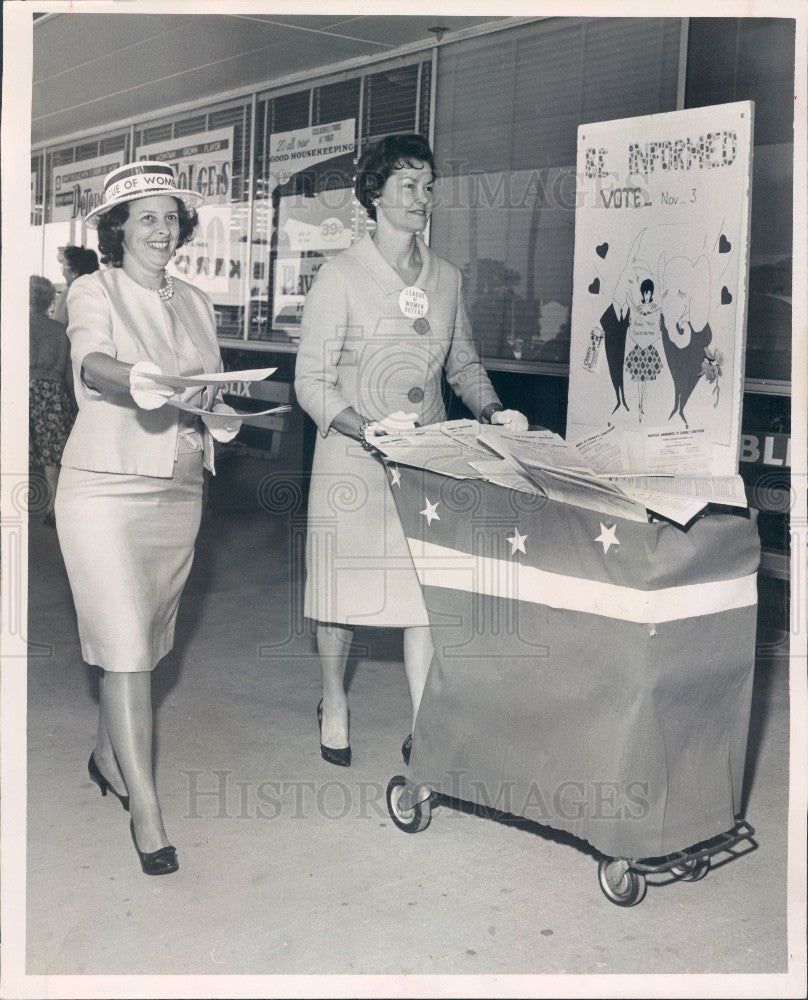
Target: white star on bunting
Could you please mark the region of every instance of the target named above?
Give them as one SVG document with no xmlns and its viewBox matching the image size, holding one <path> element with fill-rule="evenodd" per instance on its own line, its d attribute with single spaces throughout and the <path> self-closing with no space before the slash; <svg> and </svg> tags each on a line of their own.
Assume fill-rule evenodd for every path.
<svg viewBox="0 0 808 1000">
<path fill-rule="evenodd" d="M 600 523 L 601 534 L 593 540 L 600 542 L 603 546 L 604 555 L 612 545 L 620 545 L 619 541 L 616 537 L 616 523 L 612 527 L 607 529 L 603 523 Z"/>
<path fill-rule="evenodd" d="M 512 536 L 506 539 L 511 545 L 512 550 L 510 555 L 515 555 L 518 551 L 526 554 L 525 543 L 527 536 L 525 535 L 520 535 L 517 528 L 515 528 Z"/>
<path fill-rule="evenodd" d="M 396 485 L 400 487 L 401 474 L 396 465 L 390 467 L 391 479 L 391 485 Z"/>
<path fill-rule="evenodd" d="M 426 508 L 419 512 L 426 517 L 430 526 L 433 520 L 440 520 L 440 518 L 436 511 L 439 501 L 434 503 L 430 502 L 428 498 L 426 498 Z"/>
</svg>

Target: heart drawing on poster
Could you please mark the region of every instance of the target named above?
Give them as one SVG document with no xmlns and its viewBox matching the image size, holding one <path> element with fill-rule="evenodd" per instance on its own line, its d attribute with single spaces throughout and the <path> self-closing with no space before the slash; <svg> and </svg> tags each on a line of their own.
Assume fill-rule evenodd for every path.
<svg viewBox="0 0 808 1000">
<path fill-rule="evenodd" d="M 733 297 L 726 286 L 723 286 L 721 292 L 721 304 L 729 304 L 733 301 Z"/>
<path fill-rule="evenodd" d="M 599 278 L 596 277 L 588 287 L 588 291 L 593 294 L 598 294 L 600 290 L 600 283 Z"/>
<path fill-rule="evenodd" d="M 607 255 L 609 248 L 608 242 L 605 242 L 596 246 L 596 252 L 601 259 L 605 259 Z"/>
<path fill-rule="evenodd" d="M 727 239 L 724 234 L 721 234 L 719 242 L 719 253 L 724 254 L 730 252 L 731 248 L 731 244 Z"/>
</svg>

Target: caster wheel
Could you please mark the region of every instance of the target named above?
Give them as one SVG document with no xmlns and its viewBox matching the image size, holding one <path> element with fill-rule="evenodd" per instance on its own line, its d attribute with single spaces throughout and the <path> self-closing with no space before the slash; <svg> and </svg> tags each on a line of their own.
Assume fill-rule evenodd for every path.
<svg viewBox="0 0 808 1000">
<path fill-rule="evenodd" d="M 389 782 L 386 795 L 388 810 L 393 821 L 398 828 L 407 833 L 419 833 L 429 825 L 431 818 L 431 799 L 427 799 L 418 803 L 410 809 L 402 809 L 399 804 L 405 785 L 405 778 L 401 776 L 394 776 Z"/>
<path fill-rule="evenodd" d="M 694 882 L 703 879 L 707 874 L 710 868 L 710 861 L 708 857 L 700 860 L 692 859 L 676 865 L 671 868 L 671 872 L 680 880 Z"/>
<path fill-rule="evenodd" d="M 598 874 L 600 886 L 605 896 L 616 905 L 624 907 L 634 906 L 640 902 L 646 893 L 646 881 L 644 876 L 630 869 L 627 861 L 620 859 L 609 860 L 605 859 L 599 863 Z"/>
</svg>

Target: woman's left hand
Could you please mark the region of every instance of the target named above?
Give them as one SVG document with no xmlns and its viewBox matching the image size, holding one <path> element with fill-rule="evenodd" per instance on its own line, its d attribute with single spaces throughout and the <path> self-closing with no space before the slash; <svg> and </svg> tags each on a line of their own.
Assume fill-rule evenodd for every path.
<svg viewBox="0 0 808 1000">
<path fill-rule="evenodd" d="M 491 416 L 491 424 L 504 426 L 508 431 L 516 433 L 528 431 L 529 423 L 526 416 L 519 411 L 508 409 L 495 411 Z"/>
<path fill-rule="evenodd" d="M 149 410 L 157 409 L 164 405 L 174 394 L 174 389 L 163 384 L 151 377 L 163 375 L 161 369 L 154 363 L 150 361 L 141 361 L 132 365 L 128 376 L 131 396 L 139 408 Z"/>
<path fill-rule="evenodd" d="M 202 415 L 202 419 L 213 438 L 221 443 L 226 443 L 235 438 L 241 428 L 242 420 L 237 416 L 234 408 L 225 403 L 217 402 L 213 407 L 210 416 Z M 228 415 L 233 415 L 228 419 Z"/>
</svg>

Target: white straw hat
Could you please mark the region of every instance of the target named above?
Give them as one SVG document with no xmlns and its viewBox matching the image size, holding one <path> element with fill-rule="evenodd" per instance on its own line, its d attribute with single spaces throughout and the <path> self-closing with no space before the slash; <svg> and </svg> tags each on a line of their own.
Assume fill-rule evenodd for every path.
<svg viewBox="0 0 808 1000">
<path fill-rule="evenodd" d="M 122 166 L 109 173 L 105 178 L 102 202 L 84 217 L 88 227 L 97 228 L 98 217 L 105 214 L 115 206 L 128 201 L 159 195 L 168 195 L 181 199 L 189 209 L 195 207 L 204 200 L 203 195 L 196 191 L 178 188 L 173 168 L 168 164 L 156 161 L 140 161 Z"/>
</svg>

